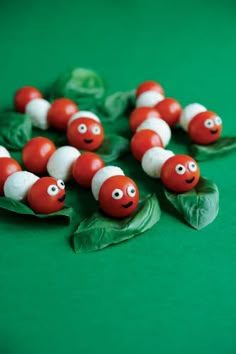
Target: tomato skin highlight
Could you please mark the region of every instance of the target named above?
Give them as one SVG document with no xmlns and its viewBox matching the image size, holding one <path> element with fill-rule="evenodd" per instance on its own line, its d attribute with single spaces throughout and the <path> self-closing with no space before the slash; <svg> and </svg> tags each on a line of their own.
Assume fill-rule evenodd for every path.
<svg viewBox="0 0 236 354">
<path fill-rule="evenodd" d="M 29 86 L 24 86 L 17 90 L 14 96 L 14 106 L 16 111 L 20 113 L 25 113 L 25 108 L 28 103 L 32 100 L 36 98 L 42 98 L 42 93 L 41 95 L 40 91 L 33 87 Z"/>
<path fill-rule="evenodd" d="M 104 163 L 102 159 L 96 154 L 91 152 L 84 152 L 84 153 L 80 155 L 74 163 L 72 169 L 72 173 L 73 177 L 78 184 L 83 187 L 87 188 L 91 187 L 91 183 L 93 177 L 97 171 L 104 167 Z"/>
<path fill-rule="evenodd" d="M 136 90 L 135 97 L 137 98 L 143 93 L 147 91 L 155 91 L 161 94 L 162 95 L 164 95 L 164 91 L 160 84 L 157 83 L 157 82 L 149 80 L 150 81 L 141 82 L 143 83 L 139 84 Z"/>
<path fill-rule="evenodd" d="M 179 120 L 180 116 L 182 110 L 180 105 L 179 102 L 172 98 L 164 98 L 163 100 L 156 104 L 154 108 L 160 113 L 160 117 L 164 120 L 165 120 L 167 124 L 171 127 L 176 124 Z"/>
<path fill-rule="evenodd" d="M 22 170 L 21 167 L 17 161 L 12 158 L 8 157 L 3 157 L 1 158 L 0 159 L 0 195 L 3 195 L 4 193 L 3 189 L 4 185 L 5 182 L 10 175 L 14 173 Z"/>
<path fill-rule="evenodd" d="M 153 147 L 163 147 L 163 144 L 161 139 L 159 135 L 153 131 L 149 129 L 145 129 L 139 131 L 135 133 L 131 140 L 130 145 L 131 152 L 135 159 L 139 161 L 141 161 L 143 156 L 147 150 L 148 150 Z"/>
<path fill-rule="evenodd" d="M 178 154 L 171 157 L 165 162 L 161 168 L 161 172 L 160 177 L 163 184 L 166 188 L 173 192 L 180 193 L 186 192 L 194 187 L 197 183 L 199 179 L 199 169 L 196 161 L 189 156 L 180 154 Z M 179 173 L 175 169 L 180 170 Z"/>
<path fill-rule="evenodd" d="M 222 128 L 221 119 L 214 113 L 210 111 L 206 111 L 200 113 L 193 117 L 188 126 L 188 133 L 191 140 L 196 143 L 202 145 L 207 145 L 212 143 L 216 141 L 218 138 L 221 132 Z M 206 125 L 209 124 L 209 127 Z"/>
<path fill-rule="evenodd" d="M 67 131 L 67 137 L 69 144 L 75 147 L 80 150 L 84 150 L 91 151 L 96 150 L 101 144 L 103 140 L 104 134 L 103 128 L 101 124 L 93 119 L 84 117 L 86 118 L 81 118 L 73 120 L 68 126 Z M 83 128 L 84 131 L 82 131 L 82 126 Z"/>
<path fill-rule="evenodd" d="M 49 214 L 61 210 L 64 204 L 65 194 L 65 190 L 60 188 L 56 179 L 51 177 L 43 177 L 38 179 L 29 190 L 27 194 L 27 200 L 30 207 L 35 213 L 42 214 Z M 49 195 L 48 190 L 51 186 L 56 187 L 57 191 L 54 195 Z"/>
<path fill-rule="evenodd" d="M 54 152 L 55 152 L 56 148 L 53 142 L 47 138 L 43 137 L 36 137 L 31 139 L 24 145 L 24 146 L 22 150 L 22 155 L 21 153 L 23 163 L 26 169 L 29 171 L 38 175 L 44 174 L 46 172 L 47 168 L 47 164 L 49 159 Z"/>
<path fill-rule="evenodd" d="M 151 107 L 145 107 L 141 106 L 143 107 L 138 107 L 132 111 L 130 116 L 129 119 L 129 125 L 130 129 L 134 134 L 135 132 L 140 124 L 141 124 L 147 119 L 152 117 L 156 118 L 160 118 L 161 117 L 159 113 L 155 108 Z"/>
<path fill-rule="evenodd" d="M 78 108 L 76 104 L 71 100 L 66 98 L 58 98 L 52 103 L 50 108 L 49 109 L 47 117 L 50 126 L 51 126 L 61 131 L 66 131 L 67 128 L 67 124 L 70 118 L 74 113 L 78 112 Z"/>
<path fill-rule="evenodd" d="M 121 176 L 113 176 L 107 179 L 102 185 L 100 189 L 98 199 L 100 207 L 104 213 L 111 217 L 116 218 L 122 218 L 127 216 L 131 214 L 135 209 L 138 203 L 139 194 L 138 189 L 136 185 L 133 180 L 126 176 L 119 175 Z M 118 199 L 114 199 L 113 192 L 119 190 L 122 196 Z M 132 189 L 134 192 L 132 196 L 131 193 Z"/>
</svg>

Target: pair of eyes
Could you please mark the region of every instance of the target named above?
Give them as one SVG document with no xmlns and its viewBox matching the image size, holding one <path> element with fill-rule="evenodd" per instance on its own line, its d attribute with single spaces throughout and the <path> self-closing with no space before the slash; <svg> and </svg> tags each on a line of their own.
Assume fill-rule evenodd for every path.
<svg viewBox="0 0 236 354">
<path fill-rule="evenodd" d="M 86 125 L 84 124 L 80 124 L 77 129 L 78 129 L 78 132 L 82 134 L 85 134 L 86 133 L 88 129 Z M 100 127 L 98 126 L 93 126 L 91 130 L 94 135 L 99 135 L 101 131 Z"/>
<path fill-rule="evenodd" d="M 182 175 L 186 172 L 186 168 L 185 166 L 181 164 L 177 164 L 175 168 L 175 170 L 177 174 Z M 197 165 L 193 162 L 189 162 L 188 164 L 188 168 L 191 172 L 195 172 L 197 169 Z"/>
<path fill-rule="evenodd" d="M 215 124 L 219 126 L 222 124 L 222 121 L 220 117 L 217 116 L 213 119 L 206 119 L 204 122 L 204 126 L 207 128 L 213 128 Z"/>
<path fill-rule="evenodd" d="M 57 184 L 53 184 L 48 186 L 47 191 L 48 195 L 53 196 L 57 195 L 59 191 L 59 190 L 63 190 L 65 189 L 65 185 L 63 181 L 61 180 L 57 180 Z"/>
<path fill-rule="evenodd" d="M 112 198 L 116 200 L 118 200 L 122 198 L 124 194 L 124 192 L 120 189 L 117 188 L 112 191 Z M 136 189 L 132 186 L 130 186 L 132 185 L 128 186 L 126 191 L 128 195 L 128 196 L 133 197 L 134 197 L 136 193 Z"/>
</svg>

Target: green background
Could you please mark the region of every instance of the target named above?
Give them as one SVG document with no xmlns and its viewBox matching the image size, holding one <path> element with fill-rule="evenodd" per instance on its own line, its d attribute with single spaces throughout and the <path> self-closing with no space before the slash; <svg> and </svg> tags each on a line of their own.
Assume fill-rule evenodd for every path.
<svg viewBox="0 0 236 354">
<path fill-rule="evenodd" d="M 236 352 L 236 253 L 235 198 L 236 182 L 235 153 L 226 156 L 200 163 L 201 174 L 217 182 L 220 192 L 220 211 L 216 221 L 198 232 L 185 224 L 163 196 L 161 185 L 145 176 L 138 164 L 130 155 L 117 162 L 138 184 L 143 194 L 157 190 L 163 212 L 160 222 L 151 230 L 132 240 L 96 253 L 76 255 L 70 246 L 69 238 L 74 226 L 68 227 L 60 221 L 36 220 L 0 211 L 0 354 L 29 354 L 56 353 L 60 354 L 131 353 L 232 354 Z M 236 60 L 236 4 L 233 0 L 165 1 L 123 1 L 34 1 L 5 1 L 0 6 L 0 109 L 10 107 L 15 89 L 25 85 L 32 85 L 44 90 L 62 72 L 69 67 L 78 66 L 93 68 L 106 77 L 111 91 L 131 89 L 143 80 L 152 79 L 161 83 L 169 96 L 177 98 L 183 105 L 195 101 L 200 102 L 218 113 L 224 121 L 223 135 L 236 135 L 235 108 L 236 76 L 235 64 Z M 89 192 L 69 184 L 69 202 L 79 210 L 83 204 L 82 216 L 90 215 L 98 207 Z M 176 152 L 186 152 L 188 140 L 183 134 L 172 138 L 171 148 Z M 123 119 L 112 128 L 127 136 L 127 125 Z"/>
</svg>

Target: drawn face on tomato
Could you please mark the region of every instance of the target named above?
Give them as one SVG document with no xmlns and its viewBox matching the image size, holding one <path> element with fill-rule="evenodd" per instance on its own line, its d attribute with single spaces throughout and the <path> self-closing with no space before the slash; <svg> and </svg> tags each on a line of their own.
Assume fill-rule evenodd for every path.
<svg viewBox="0 0 236 354">
<path fill-rule="evenodd" d="M 52 213 L 58 211 L 63 208 L 65 197 L 65 183 L 61 180 L 57 180 L 51 177 L 42 177 L 34 183 L 28 192 L 27 196 L 27 200 L 30 207 L 35 213 L 43 214 L 47 214 Z"/>
<path fill-rule="evenodd" d="M 138 189 L 136 185 L 133 180 L 125 176 L 114 176 L 107 179 L 102 185 L 99 194 L 99 204 L 102 210 L 108 215 L 115 218 L 122 218 L 127 216 L 131 214 L 137 206 L 139 193 L 138 194 Z"/>
<path fill-rule="evenodd" d="M 182 193 L 187 191 L 193 188 L 197 183 L 199 179 L 199 169 L 196 161 L 189 156 L 180 154 L 177 154 L 167 160 L 164 164 L 161 169 L 161 173 L 160 177 L 164 186 L 168 189 L 174 192 L 178 193 Z"/>
<path fill-rule="evenodd" d="M 198 114 L 193 118 L 189 124 L 188 129 L 188 133 L 192 141 L 196 143 L 201 145 L 205 145 L 210 144 L 217 140 L 221 132 L 222 128 L 222 122 L 220 117 L 219 117 L 214 113 L 209 111 L 205 111 Z"/>
<path fill-rule="evenodd" d="M 101 124 L 93 119 L 89 118 L 80 118 L 76 119 L 69 124 L 67 131 L 67 137 L 70 144 L 80 150 L 85 150 L 92 151 L 97 149 L 101 144 L 103 140 L 104 134 L 103 129 Z"/>
</svg>

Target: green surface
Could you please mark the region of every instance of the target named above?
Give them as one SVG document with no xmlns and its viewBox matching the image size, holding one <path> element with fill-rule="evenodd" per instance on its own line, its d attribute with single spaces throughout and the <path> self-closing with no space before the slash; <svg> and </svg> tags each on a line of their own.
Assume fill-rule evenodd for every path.
<svg viewBox="0 0 236 354">
<path fill-rule="evenodd" d="M 215 182 L 220 190 L 220 211 L 215 221 L 199 232 L 187 226 L 165 198 L 160 184 L 144 175 L 139 164 L 129 155 L 116 162 L 136 181 L 143 195 L 157 191 L 162 210 L 161 220 L 155 227 L 139 237 L 96 253 L 76 255 L 71 248 L 69 237 L 75 225 L 68 226 L 56 220 L 35 220 L 0 211 L 0 354 L 75 354 L 125 354 L 129 353 L 144 354 L 154 353 L 163 354 L 232 354 L 236 352 L 236 287 L 235 283 L 236 259 L 235 191 L 236 185 L 235 152 L 231 154 L 200 163 L 201 174 Z M 76 66 L 94 68 L 106 78 L 111 91 L 129 91 L 143 80 L 152 79 L 159 81 L 164 87 L 167 95 L 175 97 L 184 105 L 197 100 L 222 116 L 224 124 L 223 135 L 236 135 L 235 108 L 236 72 L 235 66 L 236 52 L 235 42 L 236 30 L 235 14 L 236 6 L 235 1 L 158 1 L 43 1 L 1 1 L 0 10 L 0 30 L 1 44 L 0 67 L 0 110 L 10 106 L 14 92 L 18 87 L 29 84 L 45 90 L 63 70 Z M 69 184 L 68 202 L 84 212 L 77 217 L 87 217 L 98 207 L 90 192 Z M 175 132 L 170 147 L 176 152 L 187 152 L 188 139 L 183 133 Z M 121 119 L 118 123 L 105 125 L 106 132 L 118 131 L 122 136 L 129 137 L 126 119 Z"/>
</svg>

